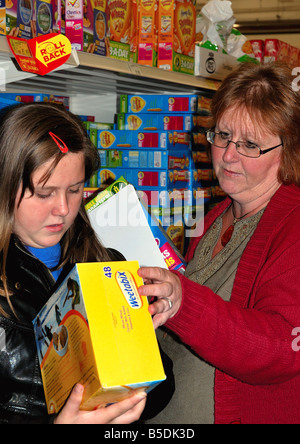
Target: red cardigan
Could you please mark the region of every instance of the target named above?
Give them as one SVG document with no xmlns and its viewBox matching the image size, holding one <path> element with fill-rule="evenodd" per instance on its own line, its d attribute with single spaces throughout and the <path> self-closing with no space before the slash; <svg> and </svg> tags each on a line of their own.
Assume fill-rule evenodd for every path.
<svg viewBox="0 0 300 444">
<path fill-rule="evenodd" d="M 220 424 L 233 423 L 254 424 L 267 424 L 300 423 L 300 352 L 293 351 L 292 344 L 300 335 L 293 336 L 292 332 L 295 327 L 300 327 L 300 189 L 294 186 L 281 186 L 270 202 L 256 230 L 243 253 L 238 268 L 230 302 L 225 302 L 208 288 L 195 283 L 177 273 L 181 280 L 183 291 L 183 302 L 180 310 L 175 317 L 169 320 L 166 326 L 173 331 L 200 356 L 216 368 L 215 385 L 215 423 Z M 205 220 L 204 233 L 229 205 L 231 200 L 227 199 L 208 214 Z M 188 261 L 192 259 L 201 237 L 191 242 L 187 257 Z"/>
</svg>

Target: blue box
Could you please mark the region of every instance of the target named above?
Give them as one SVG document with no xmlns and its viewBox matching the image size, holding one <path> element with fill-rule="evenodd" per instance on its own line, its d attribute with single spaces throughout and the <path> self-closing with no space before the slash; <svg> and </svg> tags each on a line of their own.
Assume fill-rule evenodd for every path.
<svg viewBox="0 0 300 444">
<path fill-rule="evenodd" d="M 160 149 L 164 150 L 182 148 L 190 148 L 191 144 L 191 136 L 190 132 L 165 131 L 161 132 L 153 131 L 136 131 L 104 130 L 90 129 L 90 137 L 93 144 L 99 149 Z"/>
</svg>

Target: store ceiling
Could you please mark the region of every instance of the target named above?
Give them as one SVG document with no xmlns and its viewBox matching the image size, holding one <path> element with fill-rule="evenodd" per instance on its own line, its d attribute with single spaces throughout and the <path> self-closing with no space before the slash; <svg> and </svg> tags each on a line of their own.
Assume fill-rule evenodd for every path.
<svg viewBox="0 0 300 444">
<path fill-rule="evenodd" d="M 300 0 L 232 0 L 232 7 L 238 24 L 243 32 L 248 33 L 268 33 L 272 32 L 281 33 L 300 33 Z M 209 0 L 197 0 L 197 1 L 199 11 Z"/>
</svg>

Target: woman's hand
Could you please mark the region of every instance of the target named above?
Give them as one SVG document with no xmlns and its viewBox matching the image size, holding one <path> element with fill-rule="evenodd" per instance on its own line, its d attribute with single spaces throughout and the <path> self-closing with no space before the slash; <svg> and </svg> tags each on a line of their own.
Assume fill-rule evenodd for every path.
<svg viewBox="0 0 300 444">
<path fill-rule="evenodd" d="M 140 392 L 125 400 L 107 407 L 92 411 L 81 411 L 80 406 L 82 399 L 84 388 L 81 384 L 77 384 L 71 393 L 65 405 L 55 420 L 53 424 L 131 424 L 139 419 L 146 405 L 146 392 Z"/>
<path fill-rule="evenodd" d="M 165 269 L 148 267 L 139 268 L 138 275 L 144 279 L 145 285 L 139 288 L 139 293 L 141 296 L 156 297 L 157 299 L 154 303 L 149 306 L 149 311 L 153 318 L 154 327 L 157 328 L 163 325 L 172 317 L 177 313 L 181 305 L 182 299 L 182 289 L 179 277 L 175 274 Z"/>
</svg>

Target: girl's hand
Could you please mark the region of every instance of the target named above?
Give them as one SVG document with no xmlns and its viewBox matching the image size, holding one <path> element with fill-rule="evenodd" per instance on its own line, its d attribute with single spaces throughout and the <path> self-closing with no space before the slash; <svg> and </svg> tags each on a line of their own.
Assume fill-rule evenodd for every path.
<svg viewBox="0 0 300 444">
<path fill-rule="evenodd" d="M 82 399 L 84 388 L 81 384 L 77 384 L 74 388 L 65 405 L 55 420 L 53 424 L 129 424 L 138 420 L 140 417 L 146 405 L 146 392 L 140 392 L 125 400 L 107 407 L 92 411 L 83 411 L 79 410 Z"/>
<path fill-rule="evenodd" d="M 182 289 L 180 280 L 178 276 L 166 269 L 150 267 L 143 267 L 138 270 L 139 276 L 143 278 L 146 285 L 139 288 L 139 293 L 141 296 L 156 297 L 157 299 L 154 303 L 149 306 L 149 311 L 153 318 L 154 327 L 157 328 L 163 325 L 172 317 L 177 313 L 181 305 L 182 299 Z"/>
</svg>

